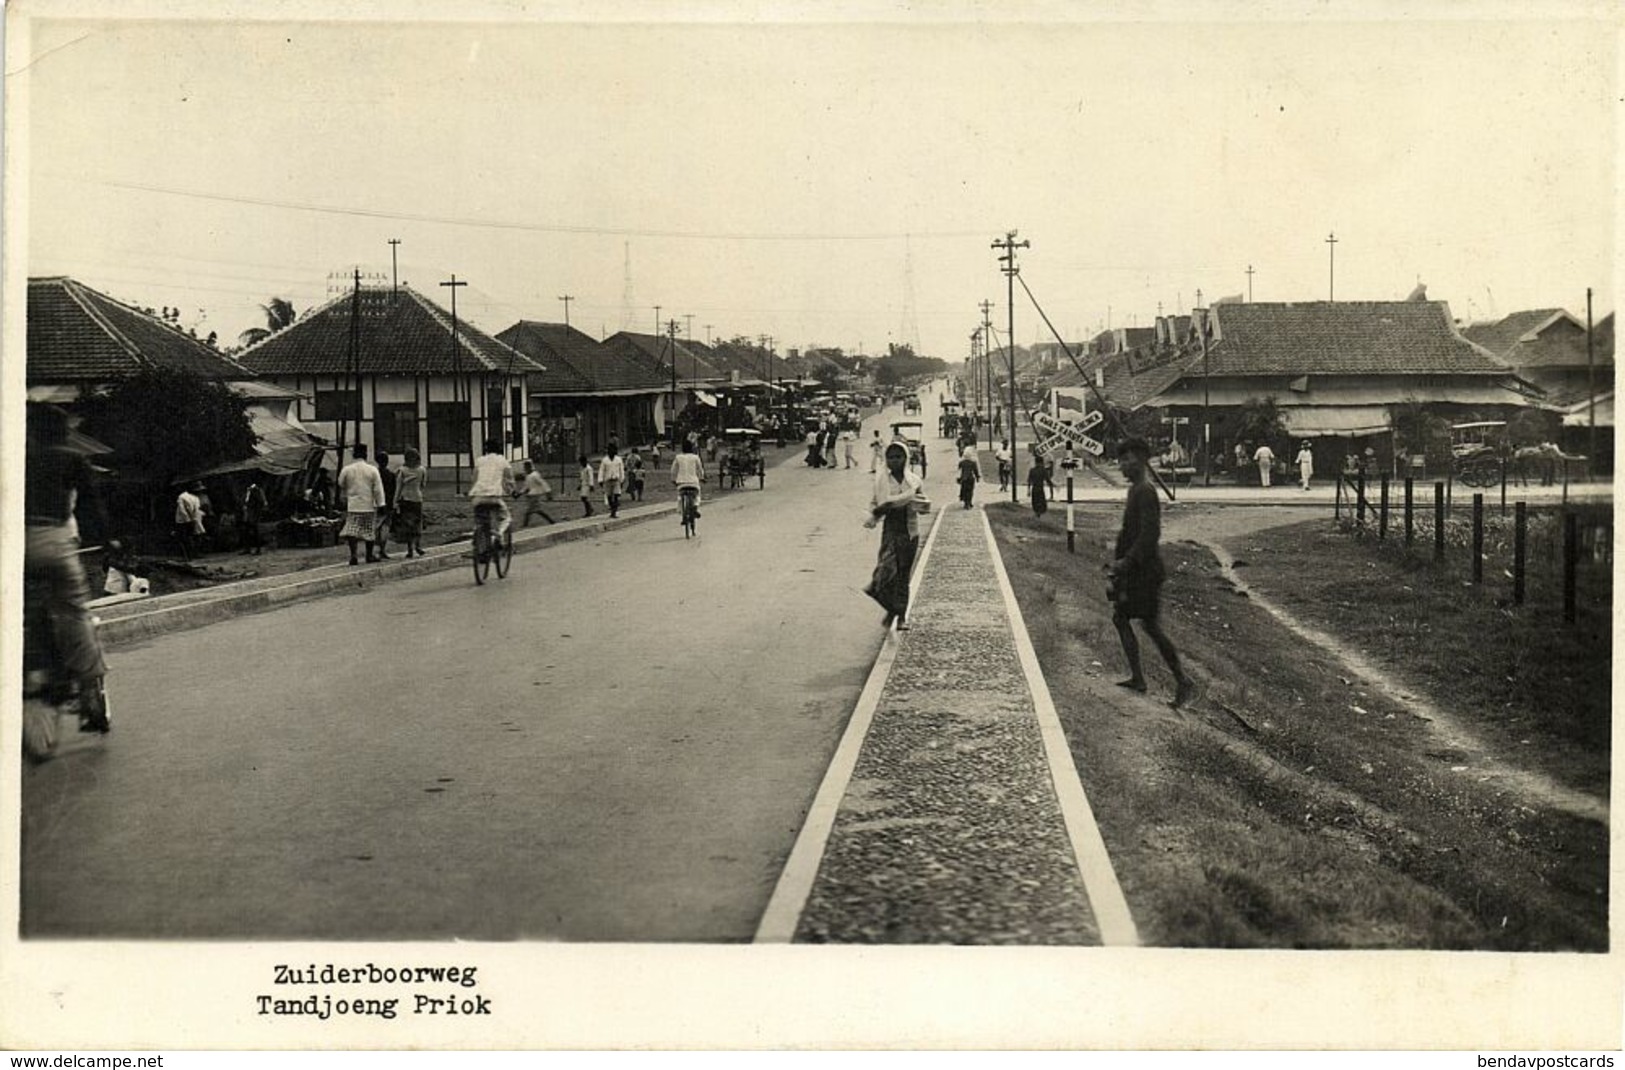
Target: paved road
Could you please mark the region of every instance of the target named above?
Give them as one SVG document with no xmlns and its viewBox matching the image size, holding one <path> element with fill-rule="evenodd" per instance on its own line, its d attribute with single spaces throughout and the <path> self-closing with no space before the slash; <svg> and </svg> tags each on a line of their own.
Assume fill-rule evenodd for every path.
<svg viewBox="0 0 1625 1070">
<path fill-rule="evenodd" d="M 811 471 L 790 457 L 759 489 L 710 495 L 694 542 L 669 518 L 517 558 L 512 576 L 475 589 L 469 571 L 454 570 L 216 624 L 117 651 L 110 658 L 117 730 L 107 741 L 27 772 L 23 788 L 23 932 L 100 937 L 422 938 L 733 941 L 750 939 L 882 639 L 877 607 L 859 592 L 873 563 L 875 535 L 861 526 L 869 485 L 867 470 Z M 923 416 L 934 428 L 935 391 Z"/>
</svg>

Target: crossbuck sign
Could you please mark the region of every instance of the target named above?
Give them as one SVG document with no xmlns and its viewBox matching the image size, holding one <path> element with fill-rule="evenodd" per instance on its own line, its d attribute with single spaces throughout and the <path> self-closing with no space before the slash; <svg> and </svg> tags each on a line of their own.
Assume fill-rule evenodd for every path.
<svg viewBox="0 0 1625 1070">
<path fill-rule="evenodd" d="M 1063 450 L 1068 445 L 1097 457 L 1103 455 L 1104 449 L 1102 442 L 1085 433 L 1102 422 L 1104 418 L 1101 410 L 1095 409 L 1088 412 L 1077 422 L 1064 422 L 1052 415 L 1044 412 L 1032 413 L 1031 422 L 1034 430 L 1041 436 L 1037 443 L 1038 449 L 1046 455 Z"/>
</svg>

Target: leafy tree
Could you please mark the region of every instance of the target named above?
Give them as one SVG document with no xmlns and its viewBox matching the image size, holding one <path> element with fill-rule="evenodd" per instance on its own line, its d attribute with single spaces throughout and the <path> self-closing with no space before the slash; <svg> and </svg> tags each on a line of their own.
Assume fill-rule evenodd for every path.
<svg viewBox="0 0 1625 1070">
<path fill-rule="evenodd" d="M 1393 420 L 1395 436 L 1400 447 L 1410 454 L 1424 456 L 1430 470 L 1445 470 L 1451 461 L 1449 420 L 1429 411 L 1418 399 L 1410 398 L 1394 409 Z"/>
<path fill-rule="evenodd" d="M 1273 449 L 1280 447 L 1279 453 L 1285 450 L 1285 441 L 1288 437 L 1284 419 L 1273 396 L 1248 398 L 1242 405 L 1238 414 L 1237 427 L 1237 438 L 1254 446 L 1269 443 Z"/>
<path fill-rule="evenodd" d="M 266 317 L 267 328 L 251 328 L 242 332 L 237 340 L 244 348 L 253 345 L 279 330 L 292 324 L 297 318 L 297 314 L 291 302 L 284 298 L 274 296 L 267 303 L 260 306 Z"/>
<path fill-rule="evenodd" d="M 90 396 L 82 402 L 86 431 L 114 449 L 115 462 L 120 468 L 146 478 L 166 492 L 172 480 L 198 470 L 251 456 L 256 439 L 247 412 L 247 401 L 219 382 L 176 369 L 150 368 Z"/>
</svg>

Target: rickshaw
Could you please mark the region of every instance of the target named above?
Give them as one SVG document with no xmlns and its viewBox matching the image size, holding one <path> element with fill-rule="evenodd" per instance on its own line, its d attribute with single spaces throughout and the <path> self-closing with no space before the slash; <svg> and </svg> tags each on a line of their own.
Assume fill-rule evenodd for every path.
<svg viewBox="0 0 1625 1070">
<path fill-rule="evenodd" d="M 921 403 L 917 394 L 910 394 L 903 397 L 902 409 L 903 415 L 918 415 L 921 411 Z"/>
<path fill-rule="evenodd" d="M 908 446 L 908 465 L 918 469 L 922 480 L 927 473 L 927 460 L 923 437 L 923 423 L 919 421 L 897 421 L 890 424 L 893 434 L 893 442 L 900 439 Z"/>
<path fill-rule="evenodd" d="M 959 410 L 961 402 L 953 399 L 947 399 L 941 402 L 942 412 L 939 423 L 939 437 L 957 437 L 960 427 Z"/>
<path fill-rule="evenodd" d="M 1505 421 L 1478 421 L 1453 425 L 1451 431 L 1454 475 L 1469 486 L 1489 486 L 1499 482 L 1506 455 L 1498 441 L 1505 426 Z"/>
<path fill-rule="evenodd" d="M 730 428 L 722 430 L 721 435 L 725 452 L 720 461 L 720 474 L 719 485 L 734 489 L 742 488 L 746 478 L 753 475 L 759 479 L 759 489 L 765 489 L 765 461 L 760 450 L 760 432 L 750 428 Z"/>
</svg>

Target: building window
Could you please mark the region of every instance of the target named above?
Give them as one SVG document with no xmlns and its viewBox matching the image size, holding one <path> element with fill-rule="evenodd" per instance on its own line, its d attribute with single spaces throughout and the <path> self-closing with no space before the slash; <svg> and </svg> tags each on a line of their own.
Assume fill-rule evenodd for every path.
<svg viewBox="0 0 1625 1070">
<path fill-rule="evenodd" d="M 396 455 L 403 453 L 408 447 L 416 448 L 418 444 L 417 409 L 415 403 L 377 403 L 374 409 L 374 428 L 375 448 Z"/>
<path fill-rule="evenodd" d="M 315 394 L 315 421 L 361 420 L 362 411 L 360 391 L 355 390 L 317 390 Z"/>
<path fill-rule="evenodd" d="M 431 453 L 459 453 L 468 451 L 470 439 L 470 424 L 467 405 L 463 402 L 431 402 L 428 407 L 429 427 L 429 449 Z"/>
</svg>

